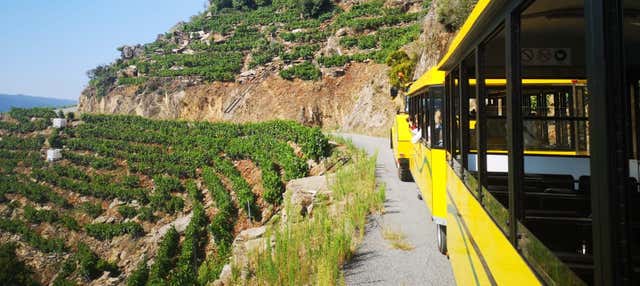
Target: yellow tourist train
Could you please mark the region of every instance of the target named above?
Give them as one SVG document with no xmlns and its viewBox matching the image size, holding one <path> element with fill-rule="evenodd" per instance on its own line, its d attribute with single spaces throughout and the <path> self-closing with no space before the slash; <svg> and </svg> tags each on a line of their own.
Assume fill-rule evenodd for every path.
<svg viewBox="0 0 640 286">
<path fill-rule="evenodd" d="M 457 285 L 640 285 L 640 113 L 640 57 L 635 53 L 640 47 L 640 1 L 567 0 L 503 1 L 480 0 L 438 64 L 419 77 L 406 92 L 405 109 L 397 115 L 390 133 L 390 141 L 401 181 L 415 181 L 437 227 L 437 249 L 449 257 Z"/>
</svg>

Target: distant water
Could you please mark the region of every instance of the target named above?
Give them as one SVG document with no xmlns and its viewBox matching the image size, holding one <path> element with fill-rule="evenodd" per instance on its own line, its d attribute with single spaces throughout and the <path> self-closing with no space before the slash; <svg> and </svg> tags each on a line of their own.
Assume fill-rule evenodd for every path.
<svg viewBox="0 0 640 286">
<path fill-rule="evenodd" d="M 36 107 L 57 107 L 73 105 L 77 104 L 76 100 L 59 99 L 51 98 L 38 97 L 23 95 L 14 95 L 0 94 L 0 112 L 4 112 L 8 111 L 13 107 L 27 108 Z"/>
</svg>

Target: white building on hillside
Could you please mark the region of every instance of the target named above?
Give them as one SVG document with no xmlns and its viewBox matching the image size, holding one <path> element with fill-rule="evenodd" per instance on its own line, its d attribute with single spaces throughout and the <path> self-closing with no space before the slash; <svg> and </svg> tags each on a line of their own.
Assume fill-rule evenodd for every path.
<svg viewBox="0 0 640 286">
<path fill-rule="evenodd" d="M 48 149 L 46 155 L 46 160 L 49 162 L 53 162 L 62 158 L 62 156 L 61 149 Z"/>
<path fill-rule="evenodd" d="M 53 121 L 53 127 L 56 128 L 62 128 L 66 127 L 67 123 L 67 120 L 64 118 L 54 118 Z"/>
</svg>

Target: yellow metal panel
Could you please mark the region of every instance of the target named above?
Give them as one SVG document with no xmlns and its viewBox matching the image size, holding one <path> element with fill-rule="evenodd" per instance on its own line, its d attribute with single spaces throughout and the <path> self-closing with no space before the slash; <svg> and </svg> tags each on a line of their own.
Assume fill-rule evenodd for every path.
<svg viewBox="0 0 640 286">
<path fill-rule="evenodd" d="M 410 162 L 412 176 L 420 191 L 424 201 L 428 208 L 433 212 L 432 199 L 433 195 L 432 188 L 433 187 L 431 165 L 431 150 L 420 142 L 413 144 L 413 151 L 411 163 Z"/>
<path fill-rule="evenodd" d="M 421 90 L 426 87 L 436 85 L 440 85 L 444 84 L 445 77 L 445 73 L 441 71 L 434 67 L 432 67 L 410 86 L 408 93 L 408 97 L 414 95 L 417 91 Z"/>
<path fill-rule="evenodd" d="M 450 256 L 454 274 L 459 285 L 490 285 L 492 278 L 497 285 L 541 285 L 534 273 L 510 243 L 498 227 L 449 166 L 447 172 L 448 189 L 450 200 L 449 217 L 447 230 L 453 234 L 448 236 L 447 243 L 453 247 Z M 469 276 L 475 277 L 476 283 L 471 282 Z"/>
<path fill-rule="evenodd" d="M 400 158 L 411 158 L 412 149 L 410 139 L 411 141 L 411 134 L 407 120 L 408 116 L 407 114 L 397 114 L 392 129 L 392 141 L 394 156 L 396 160 Z"/>
<path fill-rule="evenodd" d="M 432 173 L 431 175 L 433 183 L 433 193 L 432 212 L 433 216 L 445 220 L 447 219 L 447 197 L 446 188 L 447 178 L 446 180 L 448 166 L 446 162 L 446 151 L 443 149 L 432 149 L 431 154 L 431 159 Z"/>
<path fill-rule="evenodd" d="M 477 253 L 471 242 L 468 240 L 468 236 L 459 220 L 461 219 L 455 215 L 450 211 L 447 218 L 448 219 L 447 232 L 447 249 L 455 280 L 457 285 L 491 285 Z"/>
</svg>

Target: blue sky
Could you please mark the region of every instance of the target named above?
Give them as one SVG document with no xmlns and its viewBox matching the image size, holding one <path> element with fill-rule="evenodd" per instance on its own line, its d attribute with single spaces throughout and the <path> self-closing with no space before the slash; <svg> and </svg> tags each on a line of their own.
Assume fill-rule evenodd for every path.
<svg viewBox="0 0 640 286">
<path fill-rule="evenodd" d="M 0 93 L 19 94 L 58 98 L 77 99 L 87 82 L 86 71 L 100 64 L 110 63 L 120 56 L 116 48 L 125 44 L 147 43 L 153 41 L 158 34 L 165 32 L 176 23 L 204 10 L 206 0 L 0 0 Z"/>
</svg>

